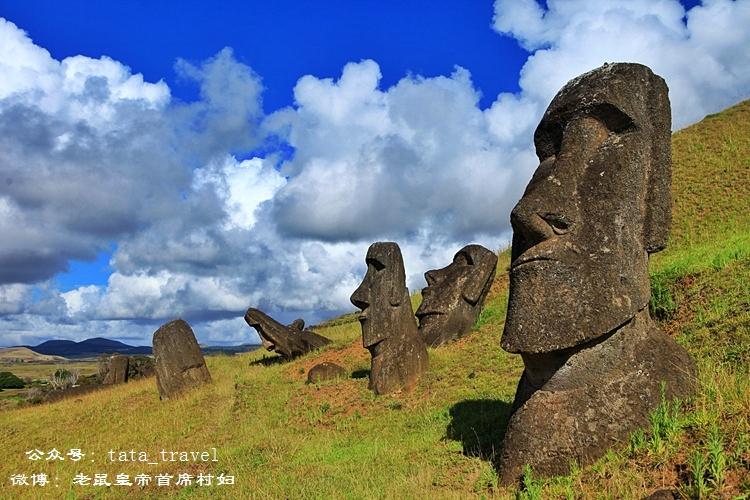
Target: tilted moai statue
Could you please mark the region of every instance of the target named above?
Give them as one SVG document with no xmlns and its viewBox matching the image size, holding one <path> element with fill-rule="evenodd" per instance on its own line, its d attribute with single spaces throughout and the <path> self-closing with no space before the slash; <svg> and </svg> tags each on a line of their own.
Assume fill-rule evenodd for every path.
<svg viewBox="0 0 750 500">
<path fill-rule="evenodd" d="M 695 364 L 685 350 L 656 327 L 649 314 L 650 287 L 648 273 L 648 255 L 665 247 L 671 218 L 671 116 L 666 83 L 643 64 L 608 64 L 570 81 L 553 99 L 533 137 L 540 163 L 523 196 L 511 213 L 513 235 L 508 312 L 501 344 L 506 351 L 522 354 L 525 367 L 517 391 L 499 465 L 503 482 L 516 482 L 526 463 L 539 475 L 567 474 L 572 461 L 582 466 L 595 460 L 616 442 L 626 440 L 632 431 L 648 424 L 648 416 L 659 404 L 662 383 L 666 398 L 687 397 L 695 391 Z"/>
<path fill-rule="evenodd" d="M 153 335 L 153 352 L 155 359 L 155 368 L 157 385 L 161 399 L 174 397 L 191 388 L 211 381 L 211 377 L 193 332 L 188 323 L 181 319 L 177 319 L 161 326 Z"/>
<path fill-rule="evenodd" d="M 397 244 L 389 242 L 376 242 L 371 245 L 366 255 L 367 271 L 363 281 L 351 296 L 351 302 L 363 312 L 359 315 L 363 337 L 363 344 L 370 352 L 372 357 L 369 388 L 377 394 L 386 394 L 402 389 L 409 390 L 417 384 L 428 366 L 428 356 L 424 341 L 419 334 L 408 291 L 405 284 L 405 271 L 400 250 Z"/>
<path fill-rule="evenodd" d="M 288 326 L 283 325 L 258 309 L 249 308 L 245 315 L 245 321 L 259 333 L 263 347 L 270 351 L 275 351 L 284 358 L 291 359 L 322 347 L 330 343 L 330 340 L 309 330 L 304 330 L 304 323 L 303 319 L 297 319 Z"/>
<path fill-rule="evenodd" d="M 485 299 L 495 277 L 497 257 L 494 253 L 480 245 L 467 245 L 456 253 L 451 264 L 441 269 L 431 270 L 425 273 L 427 287 L 422 290 L 422 303 L 415 313 L 419 320 L 419 331 L 428 346 L 435 347 L 459 338 L 471 331 L 480 315 Z"/>
</svg>

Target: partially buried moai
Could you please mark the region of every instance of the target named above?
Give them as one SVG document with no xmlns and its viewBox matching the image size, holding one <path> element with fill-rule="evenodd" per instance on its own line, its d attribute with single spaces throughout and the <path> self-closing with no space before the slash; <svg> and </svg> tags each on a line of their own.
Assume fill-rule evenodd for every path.
<svg viewBox="0 0 750 500">
<path fill-rule="evenodd" d="M 428 346 L 436 347 L 449 341 L 457 339 L 470 332 L 478 319 L 488 292 L 495 276 L 497 261 L 497 256 L 482 245 L 466 245 L 456 253 L 451 264 L 441 269 L 431 270 L 424 274 L 428 285 L 422 291 L 422 303 L 415 313 L 419 320 L 419 331 Z"/>
<path fill-rule="evenodd" d="M 648 255 L 665 247 L 671 218 L 671 119 L 667 85 L 642 64 L 608 64 L 570 81 L 553 99 L 534 135 L 536 150 L 541 163 L 511 215 L 513 234 L 509 305 L 501 347 L 522 356 L 525 367 L 517 390 L 499 464 L 503 482 L 515 482 L 527 463 L 540 475 L 566 474 L 572 462 L 585 466 L 602 455 L 615 443 L 625 441 L 634 429 L 648 425 L 648 415 L 659 405 L 662 389 L 666 398 L 687 397 L 695 391 L 695 364 L 685 350 L 657 328 L 649 315 Z"/>
<path fill-rule="evenodd" d="M 418 331 L 408 291 L 405 284 L 405 271 L 400 250 L 397 244 L 389 242 L 379 242 L 371 244 L 366 257 L 367 271 L 363 281 L 351 296 L 351 302 L 362 311 L 359 320 L 361 324 L 364 347 L 370 351 L 372 357 L 369 388 L 377 394 L 386 394 L 403 389 L 408 390 L 414 387 L 427 369 L 428 361 L 426 346 Z"/>
<path fill-rule="evenodd" d="M 160 399 L 167 399 L 177 396 L 189 389 L 211 381 L 211 377 L 194 334 L 188 323 L 181 319 L 177 319 L 161 326 L 153 335 L 153 352 L 155 360 L 155 367 L 157 387 L 160 395 Z"/>
<path fill-rule="evenodd" d="M 286 326 L 277 321 L 259 309 L 249 308 L 244 316 L 246 323 L 257 331 L 263 346 L 266 350 L 276 352 L 286 359 L 292 359 L 329 344 L 330 340 L 310 330 L 304 329 L 305 323 L 303 319 L 298 319 Z"/>
<path fill-rule="evenodd" d="M 111 385 L 125 383 L 128 381 L 129 364 L 129 360 L 128 356 L 122 355 L 113 355 L 108 358 L 107 363 L 107 372 L 102 383 L 104 385 Z"/>
</svg>

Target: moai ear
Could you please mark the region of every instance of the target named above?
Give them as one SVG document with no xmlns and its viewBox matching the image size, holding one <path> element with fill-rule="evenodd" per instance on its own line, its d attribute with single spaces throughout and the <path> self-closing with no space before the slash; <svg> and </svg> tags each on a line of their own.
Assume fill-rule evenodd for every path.
<svg viewBox="0 0 750 500">
<path fill-rule="evenodd" d="M 488 281 L 494 279 L 497 263 L 497 257 L 494 253 L 483 247 L 477 245 L 478 249 L 473 251 L 474 258 L 474 268 L 470 276 L 462 293 L 464 299 L 472 305 L 476 305 Z"/>
<path fill-rule="evenodd" d="M 668 95 L 668 88 L 664 80 L 656 75 L 652 75 L 649 84 L 648 106 L 651 119 L 652 149 L 649 168 L 647 169 L 644 228 L 644 245 L 647 252 L 652 253 L 660 251 L 666 246 L 671 222 L 671 110 Z"/>
</svg>

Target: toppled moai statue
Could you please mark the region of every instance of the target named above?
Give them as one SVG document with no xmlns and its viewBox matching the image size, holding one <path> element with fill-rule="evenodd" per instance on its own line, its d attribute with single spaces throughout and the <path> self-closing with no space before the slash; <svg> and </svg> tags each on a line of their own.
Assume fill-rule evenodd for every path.
<svg viewBox="0 0 750 500">
<path fill-rule="evenodd" d="M 308 372 L 307 383 L 316 383 L 324 381 L 343 378 L 347 377 L 348 373 L 342 366 L 329 362 L 323 362 L 312 367 Z"/>
<path fill-rule="evenodd" d="M 488 292 L 495 276 L 497 261 L 497 256 L 482 245 L 466 245 L 455 254 L 452 263 L 442 269 L 432 270 L 425 273 L 427 287 L 422 290 L 422 302 L 416 313 L 419 323 L 419 331 L 428 346 L 436 347 L 449 341 L 457 339 L 470 332 L 478 319 Z"/>
<path fill-rule="evenodd" d="M 304 323 L 303 319 L 297 319 L 288 326 L 283 325 L 258 309 L 249 308 L 245 315 L 245 321 L 258 332 L 263 346 L 269 351 L 275 351 L 284 358 L 291 359 L 322 347 L 330 343 L 330 340 L 310 330 L 304 330 Z"/>
<path fill-rule="evenodd" d="M 106 374 L 102 382 L 103 385 L 110 385 L 126 383 L 128 381 L 129 361 L 128 356 L 122 355 L 114 355 L 109 357 L 108 362 L 107 360 Z"/>
<path fill-rule="evenodd" d="M 366 255 L 367 271 L 363 281 L 351 296 L 351 302 L 363 312 L 359 315 L 363 336 L 363 344 L 370 352 L 372 357 L 369 388 L 377 394 L 386 394 L 403 389 L 407 391 L 416 385 L 428 367 L 428 357 L 424 341 L 419 334 L 408 291 L 405 284 L 405 271 L 400 250 L 397 244 L 389 242 L 378 242 L 371 245 Z"/>
<path fill-rule="evenodd" d="M 178 395 L 191 388 L 211 381 L 211 377 L 193 332 L 189 324 L 182 319 L 178 319 L 162 325 L 153 335 L 153 352 L 155 359 L 156 378 L 160 399 L 167 399 Z"/>
<path fill-rule="evenodd" d="M 622 63 L 602 66 L 569 82 L 552 101 L 534 135 L 536 150 L 541 163 L 511 215 L 513 234 L 509 305 L 501 346 L 507 351 L 521 354 L 526 367 L 519 383 L 499 463 L 504 483 L 517 481 L 525 464 L 531 465 L 536 474 L 547 476 L 568 473 L 571 462 L 583 465 L 593 462 L 615 443 L 625 441 L 634 429 L 648 425 L 648 415 L 659 405 L 662 385 L 665 398 L 686 397 L 695 391 L 695 365 L 688 353 L 656 326 L 649 316 L 648 255 L 665 247 L 671 216 L 670 196 L 671 166 L 670 108 L 665 81 L 643 65 Z"/>
</svg>

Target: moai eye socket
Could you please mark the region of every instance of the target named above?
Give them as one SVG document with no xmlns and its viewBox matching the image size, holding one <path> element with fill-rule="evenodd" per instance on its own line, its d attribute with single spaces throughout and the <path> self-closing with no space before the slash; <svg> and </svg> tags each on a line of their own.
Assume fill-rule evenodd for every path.
<svg viewBox="0 0 750 500">
<path fill-rule="evenodd" d="M 572 228 L 573 222 L 567 217 L 563 214 L 553 213 L 547 213 L 540 216 L 552 229 L 555 234 L 560 235 L 566 234 Z"/>
<path fill-rule="evenodd" d="M 366 263 L 377 271 L 381 271 L 382 270 L 386 267 L 383 263 L 376 259 L 366 259 Z"/>
</svg>

